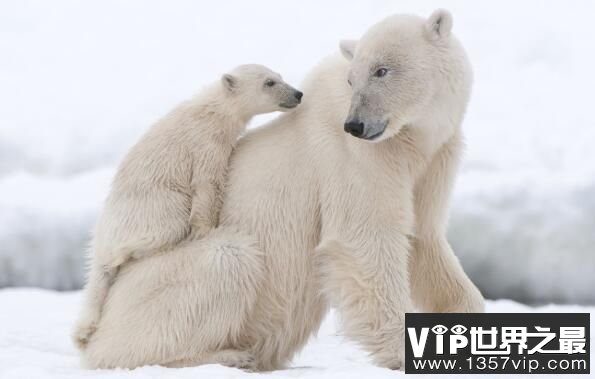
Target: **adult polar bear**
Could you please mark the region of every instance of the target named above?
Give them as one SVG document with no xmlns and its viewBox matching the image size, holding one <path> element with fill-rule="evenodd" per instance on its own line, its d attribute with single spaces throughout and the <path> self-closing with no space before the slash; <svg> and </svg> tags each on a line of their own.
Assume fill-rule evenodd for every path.
<svg viewBox="0 0 595 379">
<path fill-rule="evenodd" d="M 483 297 L 464 273 L 444 237 L 449 196 L 462 148 L 461 124 L 470 92 L 471 72 L 463 49 L 451 33 L 452 21 L 449 12 L 438 10 L 428 20 L 408 15 L 393 16 L 372 27 L 359 42 L 342 42 L 342 52 L 351 62 L 337 55 L 325 60 L 310 74 L 304 86 L 306 100 L 298 111 L 282 116 L 242 139 L 233 154 L 219 228 L 204 240 L 183 244 L 173 251 L 132 263 L 121 271 L 106 303 L 103 318 L 82 357 L 89 367 L 135 367 L 147 364 L 181 366 L 214 363 L 266 371 L 284 366 L 318 328 L 330 304 L 336 306 L 341 314 L 345 334 L 361 344 L 381 367 L 399 368 L 403 362 L 404 313 L 417 307 L 426 311 L 483 311 Z"/>
</svg>

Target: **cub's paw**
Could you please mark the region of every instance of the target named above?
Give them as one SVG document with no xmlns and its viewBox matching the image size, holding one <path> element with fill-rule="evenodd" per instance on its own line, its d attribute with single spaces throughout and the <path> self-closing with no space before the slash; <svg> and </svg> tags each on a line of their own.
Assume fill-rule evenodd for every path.
<svg viewBox="0 0 595 379">
<path fill-rule="evenodd" d="M 86 315 L 77 322 L 72 337 L 74 343 L 79 350 L 84 350 L 93 334 L 96 332 L 99 320 L 99 317 L 90 315 Z"/>
</svg>

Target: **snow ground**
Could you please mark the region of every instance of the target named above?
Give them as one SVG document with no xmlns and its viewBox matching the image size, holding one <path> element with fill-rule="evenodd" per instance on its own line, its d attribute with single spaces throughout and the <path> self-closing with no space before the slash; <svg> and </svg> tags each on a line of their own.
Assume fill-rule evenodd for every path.
<svg viewBox="0 0 595 379">
<path fill-rule="evenodd" d="M 79 289 L 83 280 L 83 251 L 92 224 L 107 190 L 115 165 L 135 139 L 159 116 L 234 65 L 249 62 L 263 63 L 282 73 L 286 80 L 297 84 L 320 58 L 337 50 L 338 39 L 359 37 L 369 26 L 390 14 L 407 12 L 426 15 L 439 6 L 453 11 L 455 32 L 467 48 L 475 70 L 474 92 L 465 124 L 469 147 L 454 196 L 450 238 L 467 271 L 489 297 L 511 297 L 528 302 L 546 301 L 595 303 L 595 153 L 592 148 L 595 135 L 592 101 L 595 82 L 592 17 L 595 3 L 587 0 L 570 2 L 501 0 L 496 2 L 391 0 L 367 1 L 255 1 L 197 2 L 188 0 L 146 1 L 7 0 L 0 2 L 0 232 L 0 286 L 39 286 L 58 289 Z"/>
<path fill-rule="evenodd" d="M 80 378 L 127 378 L 131 379 L 160 378 L 277 378 L 390 378 L 403 373 L 380 368 L 372 365 L 363 351 L 337 335 L 332 313 L 324 322 L 319 333 L 296 358 L 290 369 L 262 374 L 247 373 L 237 370 L 216 365 L 179 369 L 171 369 L 160 367 L 143 367 L 131 371 L 121 370 L 109 370 L 89 371 L 80 369 L 77 350 L 70 343 L 70 331 L 79 308 L 80 292 L 57 292 L 34 289 L 6 289 L 0 291 L 0 356 L 0 379 L 25 379 L 34 378 L 57 379 Z M 489 301 L 486 309 L 490 312 L 586 312 L 595 313 L 595 307 L 566 306 L 552 305 L 536 308 L 532 308 L 507 300 Z M 595 331 L 591 328 L 591 347 L 595 335 Z M 464 377 L 473 378 L 473 374 Z M 424 378 L 432 377 L 424 374 Z"/>
</svg>

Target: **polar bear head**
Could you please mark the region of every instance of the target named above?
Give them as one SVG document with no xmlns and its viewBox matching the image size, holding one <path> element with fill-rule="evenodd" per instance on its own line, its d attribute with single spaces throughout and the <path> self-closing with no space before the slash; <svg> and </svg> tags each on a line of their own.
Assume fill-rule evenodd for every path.
<svg viewBox="0 0 595 379">
<path fill-rule="evenodd" d="M 439 106 L 436 101 L 446 100 L 450 96 L 458 97 L 457 102 L 462 103 L 463 112 L 467 102 L 471 79 L 471 72 L 463 49 L 451 33 L 453 22 L 450 13 L 444 10 L 437 10 L 427 19 L 409 15 L 396 15 L 388 18 L 375 25 L 358 41 L 349 40 L 340 42 L 341 53 L 351 62 L 347 80 L 352 89 L 352 95 L 349 113 L 344 126 L 345 131 L 356 137 L 371 141 L 381 141 L 397 134 L 403 126 L 421 124 L 420 117 L 427 117 L 432 108 L 448 108 L 444 101 Z"/>
<path fill-rule="evenodd" d="M 249 115 L 254 115 L 267 113 L 277 111 L 285 111 L 294 108 L 301 103 L 302 93 L 283 81 L 281 76 L 277 73 L 264 66 L 255 64 L 246 64 L 237 67 L 230 72 L 223 75 L 221 81 L 228 97 L 231 98 L 236 106 L 240 107 L 243 113 Z"/>
</svg>

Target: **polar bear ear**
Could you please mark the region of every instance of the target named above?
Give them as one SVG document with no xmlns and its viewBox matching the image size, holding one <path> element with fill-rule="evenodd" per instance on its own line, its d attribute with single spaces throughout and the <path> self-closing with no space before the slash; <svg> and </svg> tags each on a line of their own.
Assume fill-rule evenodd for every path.
<svg viewBox="0 0 595 379">
<path fill-rule="evenodd" d="M 430 40 L 435 41 L 447 38 L 450 34 L 453 24 L 453 20 L 450 12 L 444 9 L 436 9 L 428 19 L 426 23 L 426 29 L 428 36 Z"/>
<path fill-rule="evenodd" d="M 234 76 L 230 74 L 224 74 L 221 78 L 222 83 L 224 87 L 227 91 L 232 92 L 236 89 L 237 85 L 237 78 Z"/>
<path fill-rule="evenodd" d="M 350 61 L 353 59 L 355 50 L 357 45 L 358 41 L 354 40 L 341 40 L 339 46 L 340 44 L 340 50 L 342 54 L 346 59 Z"/>
</svg>

